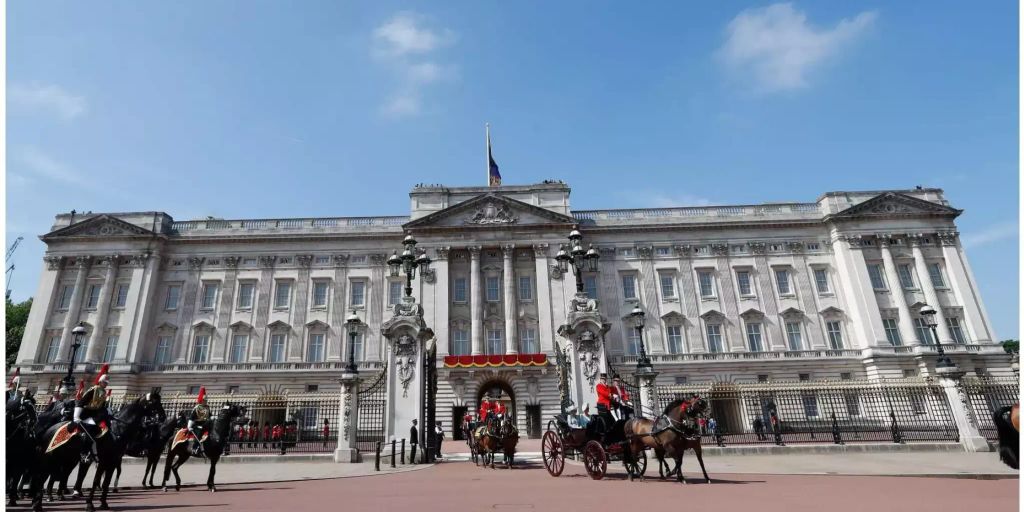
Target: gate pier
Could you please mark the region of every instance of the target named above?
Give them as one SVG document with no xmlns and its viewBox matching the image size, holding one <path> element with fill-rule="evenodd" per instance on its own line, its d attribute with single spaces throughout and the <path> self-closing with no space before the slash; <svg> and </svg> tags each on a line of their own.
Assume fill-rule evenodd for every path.
<svg viewBox="0 0 1024 512">
<path fill-rule="evenodd" d="M 359 378 L 358 373 L 344 372 L 340 378 L 341 386 L 338 426 L 339 431 L 337 447 L 334 453 L 334 460 L 338 463 L 353 463 L 360 462 L 360 456 L 356 441 L 356 435 L 358 431 L 358 414 L 359 406 L 358 402 Z"/>
</svg>

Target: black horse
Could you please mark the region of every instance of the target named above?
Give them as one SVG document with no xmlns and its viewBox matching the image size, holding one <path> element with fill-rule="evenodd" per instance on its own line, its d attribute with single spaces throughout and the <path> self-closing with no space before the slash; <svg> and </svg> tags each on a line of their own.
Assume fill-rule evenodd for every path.
<svg viewBox="0 0 1024 512">
<path fill-rule="evenodd" d="M 22 478 L 29 475 L 35 464 L 37 459 L 34 448 L 34 429 L 37 419 L 34 401 L 19 392 L 13 394 L 5 405 L 6 433 L 6 487 L 9 499 L 8 506 L 17 506 L 17 498 L 20 491 Z"/>
<path fill-rule="evenodd" d="M 177 431 L 187 425 L 187 413 L 179 412 L 176 416 L 165 418 L 159 423 L 146 425 L 142 436 L 134 443 L 129 444 L 126 455 L 146 459 L 146 468 L 142 480 L 143 489 L 156 487 L 153 482 L 163 450 Z M 122 467 L 118 466 L 115 478 L 114 488 L 116 492 Z"/>
<path fill-rule="evenodd" d="M 226 403 L 219 412 L 207 437 L 202 442 L 202 452 L 210 462 L 210 469 L 206 487 L 212 492 L 216 491 L 214 480 L 217 463 L 228 442 L 232 426 L 245 416 L 247 409 L 243 406 Z M 175 490 L 180 491 L 180 477 L 177 469 L 191 458 L 190 442 L 186 440 L 175 444 L 173 440 L 166 459 L 162 486 L 165 493 L 167 489 L 167 482 L 173 470 L 175 480 Z M 178 437 L 176 432 L 174 439 Z"/>
<path fill-rule="evenodd" d="M 127 404 L 113 416 L 107 434 L 96 438 L 96 450 L 98 457 L 97 470 L 86 503 L 86 510 L 90 512 L 96 509 L 93 504 L 96 488 L 102 486 L 100 501 L 100 508 L 104 510 L 108 509 L 107 499 L 110 481 L 114 470 L 120 463 L 128 439 L 138 434 L 145 418 L 157 414 L 162 414 L 162 407 L 159 393 L 149 393 Z M 79 462 L 83 444 L 80 434 L 75 435 L 64 444 L 48 452 L 45 451 L 54 435 L 68 423 L 61 422 L 48 429 L 41 440 L 42 454 L 39 467 L 32 481 L 33 506 L 36 511 L 42 510 L 42 487 L 47 477 L 56 477 L 65 468 L 72 467 Z M 84 478 L 88 467 L 82 467 L 78 476 L 79 484 Z"/>
</svg>

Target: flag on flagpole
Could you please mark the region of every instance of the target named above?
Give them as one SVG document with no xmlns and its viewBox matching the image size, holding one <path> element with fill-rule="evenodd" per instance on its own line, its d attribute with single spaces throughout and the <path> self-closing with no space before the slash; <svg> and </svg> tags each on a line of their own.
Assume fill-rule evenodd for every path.
<svg viewBox="0 0 1024 512">
<path fill-rule="evenodd" d="M 487 146 L 488 168 L 488 184 L 492 187 L 501 185 L 501 177 L 498 166 L 493 158 L 489 133 L 489 123 L 487 126 Z"/>
</svg>

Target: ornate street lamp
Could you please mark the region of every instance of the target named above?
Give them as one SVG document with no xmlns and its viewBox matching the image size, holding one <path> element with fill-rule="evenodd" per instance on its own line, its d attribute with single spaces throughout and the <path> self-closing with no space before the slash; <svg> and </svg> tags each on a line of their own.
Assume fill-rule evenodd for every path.
<svg viewBox="0 0 1024 512">
<path fill-rule="evenodd" d="M 421 274 L 428 271 L 432 260 L 426 255 L 425 251 L 417 251 L 416 246 L 418 243 L 410 233 L 404 238 L 403 243 L 404 249 L 400 256 L 396 250 L 387 261 L 392 278 L 404 273 L 406 276 L 405 297 L 411 297 L 412 293 L 412 281 L 415 277 L 417 269 L 420 269 Z"/>
<path fill-rule="evenodd" d="M 582 235 L 575 227 L 568 237 L 570 242 L 567 249 L 566 245 L 561 245 L 559 250 L 555 257 L 559 268 L 564 274 L 571 265 L 576 279 L 576 294 L 583 294 L 584 289 L 582 272 L 597 272 L 600 255 L 591 243 L 586 251 L 582 245 Z"/>
<path fill-rule="evenodd" d="M 71 393 L 73 393 L 75 386 L 73 375 L 72 377 L 78 351 L 81 347 L 82 338 L 87 332 L 84 326 L 84 322 L 80 322 L 76 327 L 72 329 L 73 341 L 71 348 L 72 350 L 68 366 L 67 374 L 63 380 L 64 387 Z"/>
<path fill-rule="evenodd" d="M 345 324 L 348 330 L 349 336 L 349 353 L 348 364 L 345 372 L 355 374 L 359 372 L 355 361 L 355 342 L 358 335 L 358 329 L 362 322 L 354 309 L 346 320 Z"/>
<path fill-rule="evenodd" d="M 936 310 L 930 305 L 924 304 L 918 311 L 924 321 L 925 325 L 929 327 L 937 347 L 938 357 L 936 364 L 936 372 L 941 375 L 946 373 L 955 372 L 958 368 L 945 353 L 938 335 L 937 329 Z"/>
<path fill-rule="evenodd" d="M 645 324 L 645 312 L 637 305 L 635 305 L 629 316 L 640 340 L 639 347 L 639 356 L 637 362 L 637 366 L 638 372 L 648 371 L 652 368 L 652 364 L 646 353 L 643 337 L 643 331 Z"/>
</svg>

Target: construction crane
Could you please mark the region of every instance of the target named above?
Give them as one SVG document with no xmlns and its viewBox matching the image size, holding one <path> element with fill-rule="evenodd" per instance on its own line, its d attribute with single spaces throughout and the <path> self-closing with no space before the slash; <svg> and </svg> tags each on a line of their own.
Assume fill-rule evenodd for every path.
<svg viewBox="0 0 1024 512">
<path fill-rule="evenodd" d="M 19 236 L 6 251 L 6 261 L 10 263 L 6 270 L 6 285 L 5 298 L 9 300 L 11 292 L 11 279 L 15 268 L 14 264 L 10 262 L 14 253 L 19 246 L 23 239 L 23 237 Z"/>
</svg>

